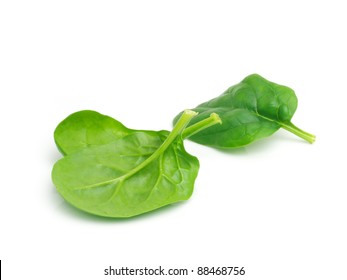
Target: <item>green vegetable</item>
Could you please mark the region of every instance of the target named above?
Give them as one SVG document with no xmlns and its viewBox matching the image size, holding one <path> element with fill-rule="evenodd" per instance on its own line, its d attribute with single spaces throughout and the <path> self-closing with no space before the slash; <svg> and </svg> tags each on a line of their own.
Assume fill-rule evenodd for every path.
<svg viewBox="0 0 347 280">
<path fill-rule="evenodd" d="M 57 146 L 61 153 L 65 155 L 73 153 L 88 147 L 106 144 L 123 137 L 132 132 L 133 131 L 129 129 L 116 120 L 110 117 L 94 111 L 84 110 L 85 111 L 80 111 L 70 115 L 58 125 L 54 133 L 54 138 Z"/>
<path fill-rule="evenodd" d="M 197 114 L 187 109 L 182 115 L 171 132 L 165 131 L 149 131 L 128 129 L 116 120 L 93 111 L 83 111 L 72 114 L 59 124 L 55 132 L 55 140 L 58 147 L 65 156 L 54 165 L 52 173 L 52 179 L 58 191 L 69 203 L 82 210 L 97 215 L 111 217 L 129 217 L 141 214 L 169 204 L 188 199 L 191 195 L 199 167 L 198 159 L 185 151 L 183 144 L 182 134 L 189 121 Z M 201 130 L 219 122 L 219 118 L 215 113 L 196 125 L 196 130 Z M 189 135 L 195 132 L 190 128 Z"/>
<path fill-rule="evenodd" d="M 243 146 L 272 134 L 281 127 L 312 143 L 316 137 L 296 127 L 291 121 L 297 106 L 297 99 L 293 90 L 266 80 L 258 75 L 250 75 L 240 83 L 230 88 L 220 96 L 198 106 L 194 109 L 184 111 L 174 119 L 174 127 L 172 131 L 154 131 L 129 129 L 113 118 L 91 111 L 80 111 L 69 116 L 59 124 L 54 133 L 55 142 L 64 157 L 55 163 L 52 172 L 52 179 L 58 191 L 69 203 L 82 210 L 96 215 L 110 217 L 130 217 L 154 210 L 169 204 L 189 199 L 192 193 L 199 168 L 199 162 L 197 158 L 187 153 L 184 148 L 183 140 L 188 137 L 198 143 L 218 148 L 231 148 Z M 215 126 L 218 122 L 222 125 Z"/>
<path fill-rule="evenodd" d="M 220 117 L 222 121 L 222 125 L 218 126 L 214 126 L 199 132 L 194 131 L 194 135 L 187 132 L 185 136 L 196 142 L 201 144 L 218 148 L 233 148 L 247 145 L 257 140 L 271 135 L 281 127 L 289 131 L 311 143 L 315 142 L 315 136 L 304 131 L 295 126 L 291 121 L 294 113 L 297 107 L 297 98 L 293 90 L 287 87 L 269 81 L 256 74 L 247 77 L 240 83 L 229 88 L 220 96 L 202 104 L 193 109 L 200 114 L 190 122 L 191 128 L 196 123 L 200 121 L 213 112 L 217 113 Z M 176 123 L 181 114 L 174 119 L 174 123 Z"/>
</svg>

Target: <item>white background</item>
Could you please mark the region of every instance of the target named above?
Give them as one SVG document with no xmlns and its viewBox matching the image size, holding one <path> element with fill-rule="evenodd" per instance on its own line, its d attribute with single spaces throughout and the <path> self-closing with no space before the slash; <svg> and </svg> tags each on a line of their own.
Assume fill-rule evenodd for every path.
<svg viewBox="0 0 347 280">
<path fill-rule="evenodd" d="M 184 268 L 195 269 L 199 266 L 244 266 L 247 274 L 242 277 L 203 277 L 192 274 L 188 277 L 167 277 L 167 279 L 335 279 L 347 279 L 346 106 L 347 53 L 346 34 L 347 19 L 344 1 L 331 0 L 327 1 L 146 1 L 14 1 L 0 1 L 0 117 L 1 122 L 0 249 L 3 279 L 158 279 L 154 277 L 103 277 L 103 270 L 109 266 Z M 171 128 L 171 120 L 182 109 L 189 108 L 216 96 L 251 73 L 257 73 L 272 81 L 292 87 L 298 96 L 299 107 L 292 121 L 299 127 L 317 135 L 317 142 L 311 145 L 285 131 L 280 131 L 271 137 L 245 148 L 226 153 L 186 141 L 186 150 L 199 157 L 201 166 L 194 193 L 189 201 L 129 220 L 114 220 L 92 217 L 68 206 L 55 190 L 50 178 L 51 167 L 60 157 L 53 140 L 53 132 L 57 124 L 68 115 L 81 109 L 92 109 L 112 116 L 131 128 L 162 130 Z"/>
</svg>

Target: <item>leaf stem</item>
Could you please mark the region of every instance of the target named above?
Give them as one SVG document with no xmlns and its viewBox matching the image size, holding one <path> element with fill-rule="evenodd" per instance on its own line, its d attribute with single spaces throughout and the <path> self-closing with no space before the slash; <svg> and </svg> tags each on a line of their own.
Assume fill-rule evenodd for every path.
<svg viewBox="0 0 347 280">
<path fill-rule="evenodd" d="M 186 128 L 182 133 L 182 139 L 188 138 L 193 135 L 199 132 L 200 131 L 205 129 L 218 123 L 221 124 L 222 122 L 218 114 L 214 113 L 212 113 L 209 117 Z"/>
<path fill-rule="evenodd" d="M 282 128 L 283 128 L 290 132 L 307 141 L 312 144 L 315 141 L 316 137 L 316 136 L 307 132 L 306 132 L 299 128 L 294 125 L 293 123 L 289 122 L 287 123 L 281 123 Z"/>
<path fill-rule="evenodd" d="M 162 154 L 168 147 L 185 128 L 193 117 L 197 115 L 198 113 L 191 110 L 185 110 L 168 136 L 162 144 L 153 154 L 140 164 L 125 174 L 123 175 L 121 179 L 129 178 L 131 176 L 136 173 L 147 165 Z"/>
</svg>

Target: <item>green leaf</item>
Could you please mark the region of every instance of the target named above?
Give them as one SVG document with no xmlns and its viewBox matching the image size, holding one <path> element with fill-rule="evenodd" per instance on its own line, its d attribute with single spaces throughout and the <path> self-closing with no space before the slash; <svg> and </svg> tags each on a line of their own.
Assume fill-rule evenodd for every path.
<svg viewBox="0 0 347 280">
<path fill-rule="evenodd" d="M 126 127 L 116 120 L 110 117 L 91 110 L 84 110 L 71 114 L 58 125 L 54 133 L 54 139 L 59 150 L 65 155 L 70 154 L 88 147 L 106 144 L 123 137 L 131 133 L 131 130 Z"/>
<path fill-rule="evenodd" d="M 53 167 L 52 176 L 53 181 L 58 191 L 69 203 L 82 210 L 97 215 L 111 217 L 129 217 L 141 214 L 169 204 L 188 199 L 192 194 L 195 180 L 197 176 L 199 167 L 198 159 L 185 151 L 181 135 L 186 126 L 196 113 L 188 110 L 184 112 L 171 132 L 165 131 L 154 131 L 132 130 L 126 128 L 119 123 L 108 120 L 112 129 L 104 125 L 104 131 L 112 130 L 113 133 L 109 143 L 97 145 L 98 141 L 94 140 L 92 145 L 88 142 L 89 138 L 82 136 L 82 133 L 76 133 L 75 139 L 84 139 L 82 146 L 64 138 L 77 127 L 77 131 L 87 131 L 90 127 L 88 120 L 89 116 L 95 124 L 95 112 L 87 111 L 79 112 L 68 117 L 69 120 L 66 130 L 63 138 L 63 130 L 59 124 L 59 147 L 65 151 L 70 151 L 77 147 L 76 151 L 69 154 L 57 162 Z M 218 116 L 210 116 L 208 122 L 203 125 L 207 127 L 220 121 Z M 71 120 L 77 116 L 78 121 L 75 126 Z M 108 138 L 102 133 L 102 144 Z M 83 115 L 83 121 L 80 117 L 79 113 Z M 105 118 L 99 116 L 99 120 Z M 98 130 L 92 126 L 94 131 Z"/>
<path fill-rule="evenodd" d="M 281 127 L 312 143 L 316 137 L 296 127 L 291 121 L 297 107 L 297 98 L 293 90 L 288 87 L 276 84 L 267 80 L 256 74 L 247 77 L 240 83 L 231 87 L 220 96 L 201 104 L 192 110 L 199 112 L 198 116 L 191 121 L 190 126 L 200 121 L 213 112 L 218 114 L 222 121 L 222 125 L 218 126 L 213 126 L 188 137 L 193 141 L 201 144 L 218 148 L 233 148 L 247 145 L 257 140 L 271 135 Z M 175 124 L 181 114 L 174 119 Z"/>
</svg>

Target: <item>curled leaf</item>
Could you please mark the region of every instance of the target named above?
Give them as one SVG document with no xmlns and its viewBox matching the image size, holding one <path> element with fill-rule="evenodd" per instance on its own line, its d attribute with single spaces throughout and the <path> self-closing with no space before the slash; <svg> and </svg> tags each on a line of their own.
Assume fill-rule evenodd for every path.
<svg viewBox="0 0 347 280">
<path fill-rule="evenodd" d="M 271 135 L 281 127 L 293 133 L 311 143 L 315 141 L 315 136 L 308 133 L 296 127 L 291 120 L 297 108 L 297 98 L 293 90 L 288 87 L 271 82 L 256 74 L 247 77 L 242 81 L 226 90 L 223 94 L 207 102 L 201 104 L 192 109 L 200 114 L 188 125 L 192 126 L 214 112 L 218 114 L 222 121 L 222 125 L 208 128 L 189 137 L 191 140 L 201 144 L 218 148 L 233 148 L 247 145 L 255 141 Z M 174 119 L 174 123 L 176 123 L 181 114 Z"/>
</svg>

